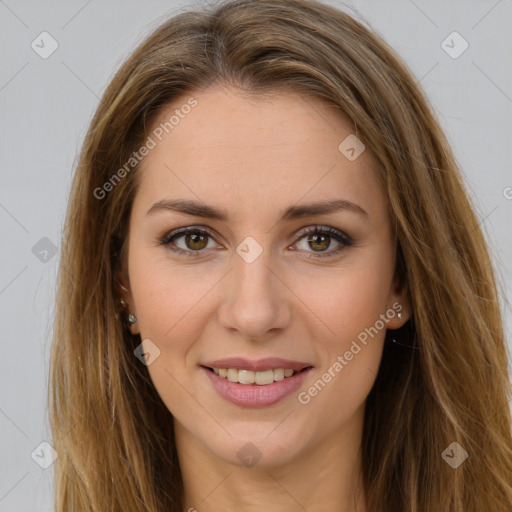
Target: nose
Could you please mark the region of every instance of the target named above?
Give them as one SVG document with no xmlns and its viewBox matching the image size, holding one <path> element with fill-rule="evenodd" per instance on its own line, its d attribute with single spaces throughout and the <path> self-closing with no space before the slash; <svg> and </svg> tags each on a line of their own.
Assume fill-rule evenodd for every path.
<svg viewBox="0 0 512 512">
<path fill-rule="evenodd" d="M 291 306 L 290 297 L 292 293 L 276 270 L 272 268 L 270 259 L 268 255 L 269 251 L 264 250 L 258 258 L 250 263 L 235 253 L 233 267 L 226 277 L 229 281 L 224 283 L 222 302 L 218 310 L 219 320 L 225 329 L 236 331 L 244 338 L 254 340 L 260 340 L 268 336 L 270 332 L 276 332 L 287 327 L 291 318 Z"/>
</svg>

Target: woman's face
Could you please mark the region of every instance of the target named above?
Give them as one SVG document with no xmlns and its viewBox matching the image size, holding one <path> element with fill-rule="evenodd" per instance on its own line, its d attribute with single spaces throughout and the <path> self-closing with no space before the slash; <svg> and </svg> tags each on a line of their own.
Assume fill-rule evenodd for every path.
<svg viewBox="0 0 512 512">
<path fill-rule="evenodd" d="M 131 211 L 128 258 L 127 301 L 138 320 L 131 332 L 140 333 L 150 375 L 157 391 L 172 414 L 181 440 L 188 437 L 210 456 L 241 466 L 251 460 L 265 467 L 293 461 L 320 444 L 329 444 L 340 435 L 360 433 L 365 400 L 374 382 L 380 362 L 386 328 L 397 328 L 407 320 L 407 304 L 393 277 L 395 259 L 393 239 L 384 191 L 376 176 L 369 148 L 364 149 L 344 115 L 319 100 L 279 92 L 272 99 L 256 100 L 217 86 L 184 98 L 161 111 L 150 133 L 150 148 L 141 165 L 141 182 Z M 332 209 L 312 205 L 337 202 Z M 398 304 L 402 304 L 402 319 L 397 319 Z"/>
</svg>

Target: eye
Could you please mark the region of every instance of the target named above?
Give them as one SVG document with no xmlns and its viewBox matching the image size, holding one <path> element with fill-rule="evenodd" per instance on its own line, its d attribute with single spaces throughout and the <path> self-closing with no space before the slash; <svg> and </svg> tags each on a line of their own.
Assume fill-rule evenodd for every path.
<svg viewBox="0 0 512 512">
<path fill-rule="evenodd" d="M 314 226 L 305 229 L 299 233 L 299 240 L 295 245 L 305 239 L 305 247 L 299 247 L 300 251 L 310 252 L 306 257 L 313 258 L 334 257 L 350 246 L 354 243 L 353 239 L 344 233 L 328 226 Z M 165 246 L 173 252 L 187 256 L 196 257 L 205 252 L 205 249 L 210 249 L 215 247 L 209 247 L 209 241 L 213 239 L 213 235 L 207 230 L 194 227 L 185 227 L 172 232 L 166 235 L 160 240 L 159 244 Z M 327 251 L 332 244 L 333 238 L 339 246 L 334 250 Z M 183 238 L 181 243 L 176 242 Z M 313 251 L 308 251 L 308 249 L 313 249 Z"/>
<path fill-rule="evenodd" d="M 308 252 L 308 248 L 313 248 L 313 253 L 306 256 L 310 258 L 317 258 L 332 257 L 336 256 L 354 243 L 353 239 L 344 233 L 328 226 L 315 226 L 311 228 L 307 228 L 300 233 L 300 240 L 305 239 L 305 248 L 300 249 Z M 332 244 L 333 238 L 339 246 L 335 250 L 327 251 L 327 250 Z"/>
<path fill-rule="evenodd" d="M 186 227 L 172 232 L 167 235 L 160 241 L 161 245 L 167 246 L 171 250 L 177 253 L 186 255 L 187 256 L 199 256 L 203 250 L 212 247 L 208 247 L 208 239 L 212 239 L 212 235 L 207 231 L 203 229 Z M 184 239 L 181 247 L 175 242 L 180 239 Z"/>
</svg>

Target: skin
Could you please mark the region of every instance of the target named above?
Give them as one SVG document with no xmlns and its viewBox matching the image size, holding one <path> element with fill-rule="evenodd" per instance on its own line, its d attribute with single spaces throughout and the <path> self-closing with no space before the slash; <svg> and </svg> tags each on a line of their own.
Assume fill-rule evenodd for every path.
<svg viewBox="0 0 512 512">
<path fill-rule="evenodd" d="M 371 326 L 398 301 L 402 306 L 402 318 L 394 317 L 387 322 L 387 329 L 399 328 L 409 319 L 409 303 L 393 274 L 395 258 L 393 237 L 384 190 L 374 171 L 375 162 L 368 148 L 353 162 L 338 150 L 339 143 L 354 131 L 349 120 L 341 112 L 320 100 L 282 91 L 264 99 L 257 99 L 217 84 L 193 95 L 199 104 L 142 160 L 140 185 L 135 198 L 130 219 L 127 275 L 122 275 L 123 294 L 137 320 L 131 330 L 156 344 L 161 354 L 147 367 L 156 390 L 173 415 L 177 446 L 184 483 L 184 510 L 307 511 L 366 511 L 360 477 L 361 467 L 360 452 L 365 400 L 372 387 L 380 364 L 386 326 L 308 403 L 300 404 L 296 393 L 269 407 L 254 409 L 233 405 L 216 393 L 200 364 L 223 357 L 240 356 L 252 359 L 275 356 L 306 362 L 314 366 L 300 392 L 306 390 L 347 351 L 360 332 Z M 349 210 L 280 222 L 281 213 L 287 206 L 340 198 L 356 203 L 368 213 L 364 216 Z M 163 199 L 194 199 L 226 210 L 230 217 L 226 222 L 167 211 L 146 214 L 153 204 Z M 158 242 L 171 231 L 188 226 L 211 230 L 198 257 L 177 254 Z M 330 237 L 319 248 L 298 231 L 316 225 L 334 228 L 354 238 L 354 243 L 332 257 L 314 258 L 318 254 L 332 253 L 343 244 Z M 249 235 L 262 247 L 262 254 L 249 265 L 235 249 Z M 262 456 L 253 467 L 246 467 L 236 453 L 250 441 Z M 188 99 L 190 94 L 163 108 L 153 126 L 165 121 Z M 197 246 L 183 235 L 173 244 L 192 253 Z"/>
</svg>

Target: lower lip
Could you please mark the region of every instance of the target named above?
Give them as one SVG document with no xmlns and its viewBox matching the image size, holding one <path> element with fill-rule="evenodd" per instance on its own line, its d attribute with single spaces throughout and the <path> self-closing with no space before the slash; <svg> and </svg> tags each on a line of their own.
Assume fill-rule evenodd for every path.
<svg viewBox="0 0 512 512">
<path fill-rule="evenodd" d="M 220 376 L 202 366 L 202 369 L 210 379 L 217 392 L 226 400 L 238 406 L 254 408 L 259 408 L 269 406 L 279 402 L 291 394 L 299 388 L 312 368 L 311 367 L 284 379 L 267 385 L 249 385 L 232 382 Z"/>
</svg>

